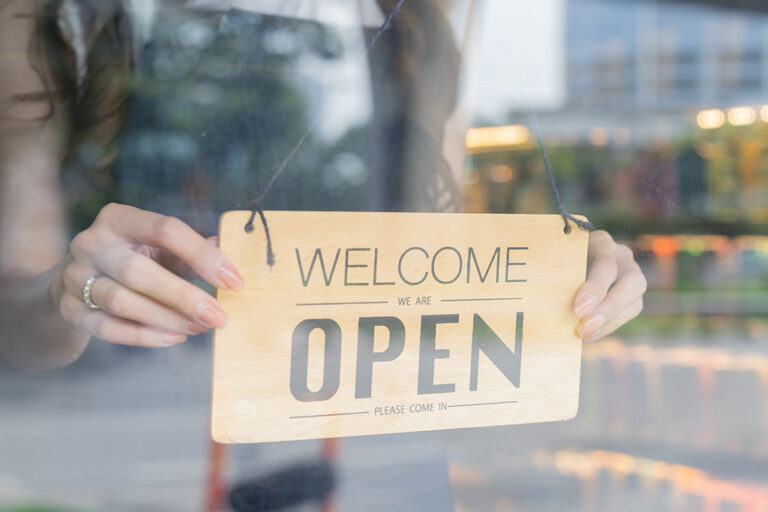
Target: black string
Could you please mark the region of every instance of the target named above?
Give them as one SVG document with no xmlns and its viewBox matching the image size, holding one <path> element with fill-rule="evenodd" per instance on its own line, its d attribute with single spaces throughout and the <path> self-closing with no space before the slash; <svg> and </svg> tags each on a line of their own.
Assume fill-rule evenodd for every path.
<svg viewBox="0 0 768 512">
<path fill-rule="evenodd" d="M 264 189 L 254 202 L 251 210 L 251 214 L 244 228 L 247 233 L 251 233 L 254 229 L 254 221 L 257 214 L 259 215 L 265 230 L 267 245 L 267 261 L 270 267 L 274 265 L 275 259 L 267 221 L 263 211 L 263 203 L 266 197 L 269 193 L 277 180 L 285 170 L 288 164 L 313 130 L 324 114 L 328 104 L 325 104 L 313 119 L 297 142 L 289 152 L 276 171 L 271 177 Z M 367 46 L 362 56 L 363 57 L 367 56 L 378 40 L 389 26 L 397 13 L 398 13 L 405 0 L 399 0 L 377 31 Z"/>
<path fill-rule="evenodd" d="M 311 121 L 299 139 L 289 152 L 253 204 L 250 216 L 244 227 L 247 233 L 253 232 L 255 216 L 259 215 L 265 231 L 267 246 L 267 262 L 270 267 L 274 265 L 275 259 L 268 223 L 263 210 L 263 202 L 296 153 L 316 126 L 326 111 L 327 103 Z M 570 214 L 564 207 L 549 162 L 547 153 L 540 132 L 535 112 L 531 112 L 531 116 L 535 134 L 541 151 L 553 195 L 555 199 L 558 212 L 563 218 L 565 224 L 564 232 L 568 234 L 571 230 L 569 220 L 575 224 L 581 229 L 589 231 L 595 229 L 591 222 L 579 219 Z M 405 0 L 399 0 L 372 38 L 361 57 L 367 56 L 382 35 L 390 25 L 402 6 Z"/>
<path fill-rule="evenodd" d="M 257 211 L 264 227 L 267 244 L 267 262 L 270 267 L 274 265 L 274 254 L 272 250 L 272 245 L 271 236 L 266 218 L 263 209 L 259 208 Z"/>
<path fill-rule="evenodd" d="M 562 217 L 565 225 L 563 230 L 567 235 L 571 230 L 569 220 L 575 224 L 581 229 L 587 231 L 593 231 L 595 228 L 591 222 L 579 219 L 575 217 L 566 210 L 563 204 L 549 161 L 547 152 L 541 135 L 536 114 L 533 110 L 531 113 L 531 122 L 539 145 L 552 192 L 555 200 L 558 212 Z"/>
</svg>

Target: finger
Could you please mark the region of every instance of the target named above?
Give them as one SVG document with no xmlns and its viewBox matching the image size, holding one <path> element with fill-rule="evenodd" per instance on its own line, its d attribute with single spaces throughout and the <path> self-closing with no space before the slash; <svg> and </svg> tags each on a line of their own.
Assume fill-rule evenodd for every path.
<svg viewBox="0 0 768 512">
<path fill-rule="evenodd" d="M 606 296 L 608 291 L 615 281 L 619 271 L 615 251 L 615 244 L 609 234 L 598 235 L 605 232 L 596 232 L 590 238 L 589 257 L 590 263 L 587 280 L 581 287 L 574 300 L 574 312 L 581 318 L 593 312 Z"/>
<path fill-rule="evenodd" d="M 642 297 L 646 290 L 647 286 L 646 280 L 630 249 L 623 245 L 617 245 L 615 250 L 618 272 L 617 280 L 610 289 L 604 300 L 589 314 L 583 318 L 577 330 L 582 337 L 589 338 L 595 332 L 607 324 L 611 324 L 617 316 L 630 305 Z"/>
<path fill-rule="evenodd" d="M 123 205 L 109 205 L 102 210 L 101 217 L 115 232 L 133 241 L 166 249 L 186 263 L 205 280 L 218 288 L 241 289 L 244 283 L 243 279 L 231 261 L 224 253 L 179 219 Z"/>
<path fill-rule="evenodd" d="M 610 321 L 604 324 L 592 333 L 586 336 L 582 336 L 583 342 L 591 342 L 602 338 L 612 333 L 620 327 L 636 317 L 642 312 L 643 306 L 643 301 L 641 297 L 630 304 Z"/>
<path fill-rule="evenodd" d="M 143 244 L 140 247 L 137 252 L 148 257 L 157 262 L 163 267 L 169 270 L 173 273 L 187 279 L 194 279 L 201 276 L 185 262 L 167 250 Z"/>
<path fill-rule="evenodd" d="M 646 288 L 646 281 L 642 273 L 637 265 L 628 265 L 624 271 L 620 273 L 616 282 L 611 288 L 604 300 L 588 315 L 583 318 L 579 327 L 580 332 L 584 329 L 593 330 L 602 325 L 610 322 L 622 311 L 630 304 L 643 296 Z"/>
<path fill-rule="evenodd" d="M 188 335 L 194 335 L 207 332 L 211 329 L 182 315 L 168 307 L 133 291 L 105 276 L 103 276 L 94 282 L 92 289 L 93 302 L 108 313 L 145 325 L 167 331 Z"/>
<path fill-rule="evenodd" d="M 91 289 L 92 301 L 103 310 L 113 315 L 153 327 L 182 334 L 193 335 L 207 332 L 209 328 L 191 320 L 171 309 L 147 297 L 132 291 L 106 276 L 100 276 L 94 282 Z M 75 264 L 66 269 L 63 275 L 64 288 L 75 297 L 80 298 L 82 291 L 82 285 L 90 276 L 94 274 L 94 270 L 84 266 Z"/>
<path fill-rule="evenodd" d="M 611 323 L 630 305 L 642 298 L 643 293 L 644 279 L 641 274 L 632 272 L 623 275 L 609 293 L 603 302 L 590 314 L 582 319 L 576 330 L 582 338 L 590 338 L 596 332 L 601 329 L 606 325 Z"/>
<path fill-rule="evenodd" d="M 216 300 L 198 287 L 188 282 L 164 268 L 153 260 L 133 251 L 117 246 L 112 246 L 101 252 L 94 266 L 122 285 L 159 303 L 164 305 L 189 319 L 212 328 L 222 328 L 228 323 L 228 317 Z"/>
<path fill-rule="evenodd" d="M 193 279 L 201 277 L 191 266 L 170 252 L 164 249 L 153 248 L 149 249 L 151 246 L 142 245 L 140 253 L 147 255 L 175 274 L 187 279 Z M 206 237 L 206 241 L 215 247 L 218 247 L 218 236 Z"/>
<path fill-rule="evenodd" d="M 108 342 L 125 345 L 159 348 L 172 346 L 183 342 L 187 339 L 186 335 L 175 333 L 138 324 L 134 322 L 116 317 L 104 311 L 90 309 L 75 297 L 69 294 L 65 294 L 61 302 L 61 314 L 69 323 L 79 330 Z"/>
<path fill-rule="evenodd" d="M 628 246 L 621 244 L 616 244 L 615 251 L 620 274 L 621 273 L 631 270 L 641 270 L 635 259 L 633 251 Z"/>
</svg>

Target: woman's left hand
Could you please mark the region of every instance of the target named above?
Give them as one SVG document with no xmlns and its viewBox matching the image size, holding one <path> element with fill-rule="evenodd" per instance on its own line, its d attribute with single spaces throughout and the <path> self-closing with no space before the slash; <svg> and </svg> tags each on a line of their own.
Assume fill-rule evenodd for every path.
<svg viewBox="0 0 768 512">
<path fill-rule="evenodd" d="M 574 302 L 574 311 L 581 321 L 576 330 L 584 342 L 594 341 L 607 335 L 638 315 L 643 310 L 643 296 L 647 287 L 647 282 L 629 247 L 615 242 L 609 233 L 603 231 L 590 232 L 588 255 L 588 273 L 587 280 L 576 295 Z"/>
</svg>

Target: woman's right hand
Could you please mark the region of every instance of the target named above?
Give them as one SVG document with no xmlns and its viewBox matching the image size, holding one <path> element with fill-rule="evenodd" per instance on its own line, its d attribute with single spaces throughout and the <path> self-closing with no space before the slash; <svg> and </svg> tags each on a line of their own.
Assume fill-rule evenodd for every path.
<svg viewBox="0 0 768 512">
<path fill-rule="evenodd" d="M 52 298 L 62 318 L 77 330 L 112 343 L 148 347 L 165 347 L 184 342 L 187 336 L 226 326 L 228 318 L 216 299 L 169 269 L 187 267 L 217 288 L 240 289 L 243 285 L 243 279 L 227 256 L 211 242 L 178 219 L 120 204 L 108 204 L 100 212 L 91 226 L 76 236 L 70 244 L 70 251 L 51 286 Z M 91 288 L 92 301 L 99 309 L 88 308 L 83 298 L 83 288 L 91 276 L 97 276 Z"/>
</svg>

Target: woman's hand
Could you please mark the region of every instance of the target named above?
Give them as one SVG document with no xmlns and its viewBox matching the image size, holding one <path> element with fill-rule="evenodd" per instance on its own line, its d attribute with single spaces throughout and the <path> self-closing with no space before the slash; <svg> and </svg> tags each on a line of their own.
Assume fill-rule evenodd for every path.
<svg viewBox="0 0 768 512">
<path fill-rule="evenodd" d="M 574 303 L 574 310 L 578 317 L 582 319 L 577 329 L 584 342 L 595 341 L 613 332 L 619 327 L 637 316 L 643 310 L 643 296 L 647 287 L 647 282 L 635 260 L 631 249 L 624 245 L 617 244 L 607 232 L 603 231 L 590 232 L 588 256 L 588 279 L 577 294 Z"/>
<path fill-rule="evenodd" d="M 178 219 L 119 204 L 109 204 L 102 209 L 93 224 L 75 237 L 70 245 L 70 252 L 51 288 L 53 300 L 62 318 L 77 330 L 113 343 L 149 347 L 166 347 L 185 341 L 187 336 L 226 326 L 228 318 L 216 300 L 203 290 L 171 272 L 169 268 L 188 267 L 217 288 L 240 289 L 243 285 L 243 279 L 227 256 L 212 243 Z M 83 300 L 84 285 L 91 276 L 97 276 L 91 288 L 92 301 L 99 309 L 90 309 Z"/>
</svg>

